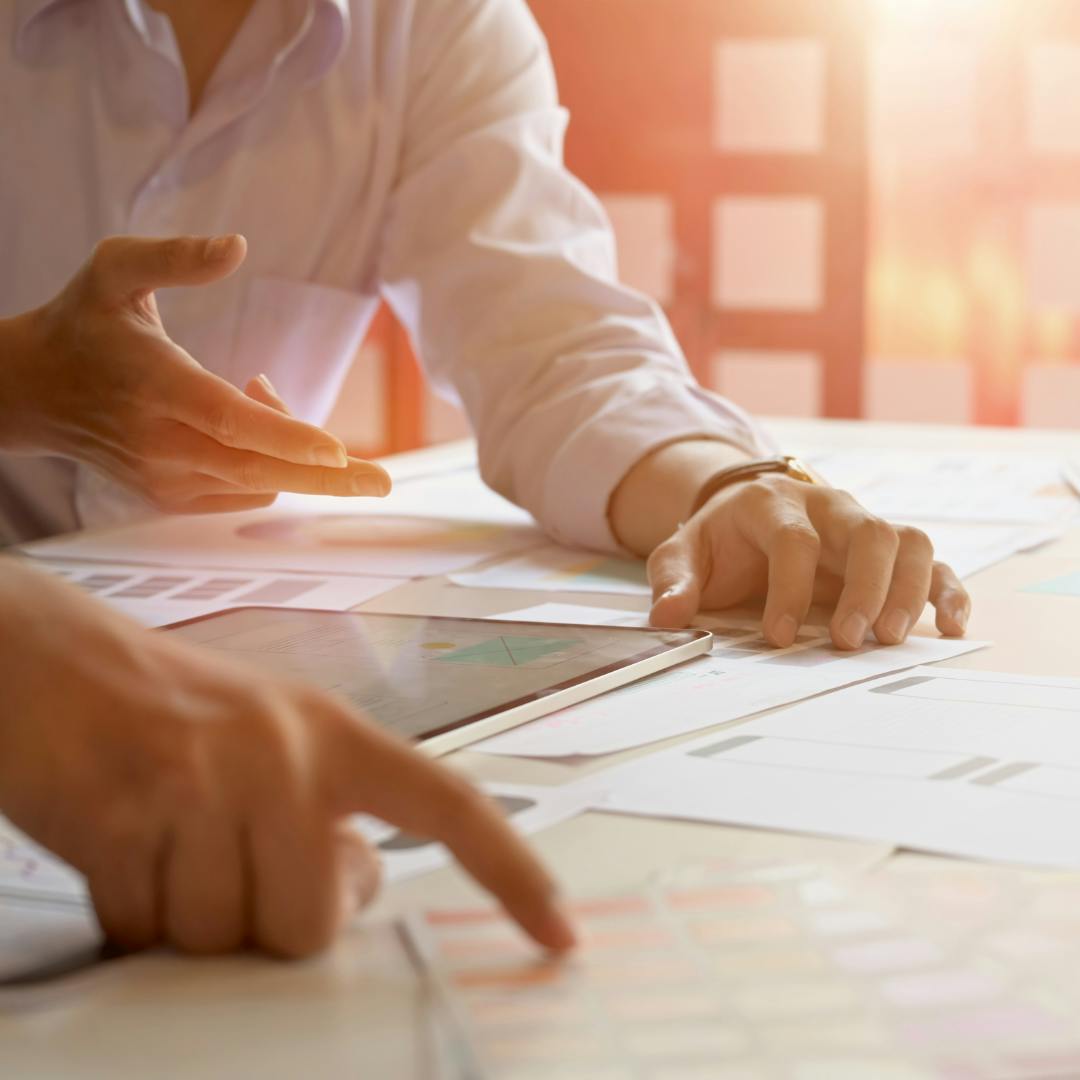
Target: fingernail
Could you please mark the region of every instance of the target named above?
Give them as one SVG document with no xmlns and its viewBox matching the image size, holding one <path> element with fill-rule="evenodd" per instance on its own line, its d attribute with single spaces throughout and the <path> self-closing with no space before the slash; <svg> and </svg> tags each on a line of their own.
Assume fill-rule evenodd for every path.
<svg viewBox="0 0 1080 1080">
<path fill-rule="evenodd" d="M 952 612 L 952 617 L 956 624 L 960 627 L 961 631 L 966 631 L 970 614 L 965 606 L 960 606 Z"/>
<path fill-rule="evenodd" d="M 672 586 L 667 589 L 658 597 L 658 601 L 670 599 L 679 594 L 679 586 Z"/>
<path fill-rule="evenodd" d="M 353 478 L 352 487 L 354 494 L 368 496 L 383 497 L 389 493 L 390 483 L 387 477 L 378 473 L 361 473 Z"/>
<path fill-rule="evenodd" d="M 552 912 L 550 922 L 550 932 L 546 935 L 548 947 L 558 951 L 565 951 L 573 948 L 578 944 L 579 936 L 571 916 L 563 904 L 559 901 L 553 901 L 552 906 Z"/>
<path fill-rule="evenodd" d="M 794 643 L 798 630 L 798 624 L 794 617 L 789 614 L 785 614 L 778 619 L 774 625 L 773 632 L 773 638 L 778 647 L 785 648 Z"/>
<path fill-rule="evenodd" d="M 860 613 L 854 612 L 845 619 L 840 628 L 840 636 L 851 648 L 860 648 L 865 640 L 869 624 L 867 618 Z"/>
<path fill-rule="evenodd" d="M 897 642 L 904 641 L 910 628 L 911 620 L 909 613 L 901 609 L 897 609 L 887 614 L 882 623 L 882 627 L 888 636 Z"/>
<path fill-rule="evenodd" d="M 314 456 L 315 464 L 325 467 L 341 469 L 348 465 L 348 456 L 344 447 L 339 444 L 335 446 L 327 444 L 320 444 L 314 448 Z"/>
<path fill-rule="evenodd" d="M 206 242 L 204 249 L 204 258 L 208 261 L 213 262 L 222 261 L 229 257 L 232 252 L 234 241 L 234 235 L 221 235 L 213 237 Z"/>
<path fill-rule="evenodd" d="M 260 373 L 256 379 L 264 388 L 269 393 L 276 398 L 282 400 L 276 389 L 269 378 L 265 373 Z"/>
</svg>

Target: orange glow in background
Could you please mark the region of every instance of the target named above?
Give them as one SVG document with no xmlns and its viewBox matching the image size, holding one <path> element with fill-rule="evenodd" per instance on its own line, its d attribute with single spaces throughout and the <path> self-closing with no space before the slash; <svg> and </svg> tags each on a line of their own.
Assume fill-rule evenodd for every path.
<svg viewBox="0 0 1080 1080">
<path fill-rule="evenodd" d="M 622 277 L 664 304 L 698 379 L 762 414 L 1076 427 L 1080 411 L 1080 5 L 1072 0 L 574 0 L 530 0 L 548 37 L 564 101 L 571 112 L 567 162 L 605 201 L 617 231 Z M 389 318 L 380 321 L 348 386 L 336 424 L 349 441 L 369 449 L 398 449 L 465 433 L 461 415 L 428 394 L 402 335 Z"/>
</svg>

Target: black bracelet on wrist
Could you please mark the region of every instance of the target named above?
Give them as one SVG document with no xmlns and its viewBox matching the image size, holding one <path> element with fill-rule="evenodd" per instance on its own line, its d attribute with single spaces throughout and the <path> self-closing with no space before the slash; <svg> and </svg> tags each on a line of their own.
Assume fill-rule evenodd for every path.
<svg viewBox="0 0 1080 1080">
<path fill-rule="evenodd" d="M 783 473 L 795 479 L 811 484 L 823 484 L 824 482 L 811 468 L 794 456 L 785 455 L 771 458 L 751 460 L 727 467 L 715 473 L 703 484 L 694 501 L 689 516 L 693 516 L 718 492 L 734 483 L 761 475 L 772 473 Z"/>
</svg>

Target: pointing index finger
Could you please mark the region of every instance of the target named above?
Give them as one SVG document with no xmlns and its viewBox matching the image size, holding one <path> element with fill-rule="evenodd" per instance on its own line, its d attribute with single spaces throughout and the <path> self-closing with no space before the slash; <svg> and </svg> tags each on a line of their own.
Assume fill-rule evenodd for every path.
<svg viewBox="0 0 1080 1080">
<path fill-rule="evenodd" d="M 488 798 L 459 775 L 416 752 L 392 736 L 353 717 L 346 717 L 338 737 L 329 739 L 321 756 L 326 788 L 336 813 L 368 812 L 413 834 L 430 837 L 446 845 L 466 870 L 501 902 L 509 914 L 540 944 L 557 951 L 573 947 L 577 936 L 558 902 L 556 886 L 535 855 Z"/>
</svg>

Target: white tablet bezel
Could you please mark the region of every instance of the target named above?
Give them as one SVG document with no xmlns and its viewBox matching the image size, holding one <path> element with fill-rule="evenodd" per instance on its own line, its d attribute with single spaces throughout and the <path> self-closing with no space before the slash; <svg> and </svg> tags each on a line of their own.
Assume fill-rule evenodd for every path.
<svg viewBox="0 0 1080 1080">
<path fill-rule="evenodd" d="M 215 619 L 240 610 L 263 610 L 278 613 L 314 612 L 333 618 L 362 617 L 368 619 L 386 618 L 436 621 L 442 619 L 475 624 L 490 629 L 505 627 L 519 631 L 526 629 L 566 631 L 570 625 L 581 631 L 602 630 L 650 637 L 653 646 L 635 657 L 598 669 L 596 674 L 587 673 L 566 683 L 556 684 L 551 688 L 459 720 L 452 727 L 436 729 L 432 734 L 418 736 L 415 744 L 426 754 L 438 756 L 493 736 L 532 720 L 555 712 L 707 653 L 711 646 L 712 635 L 707 631 L 694 629 L 668 630 L 657 628 L 615 627 L 430 615 L 276 607 L 260 605 L 242 605 L 176 622 L 160 628 L 164 632 Z M 668 635 L 679 640 L 669 644 L 657 640 L 656 635 Z"/>
</svg>

